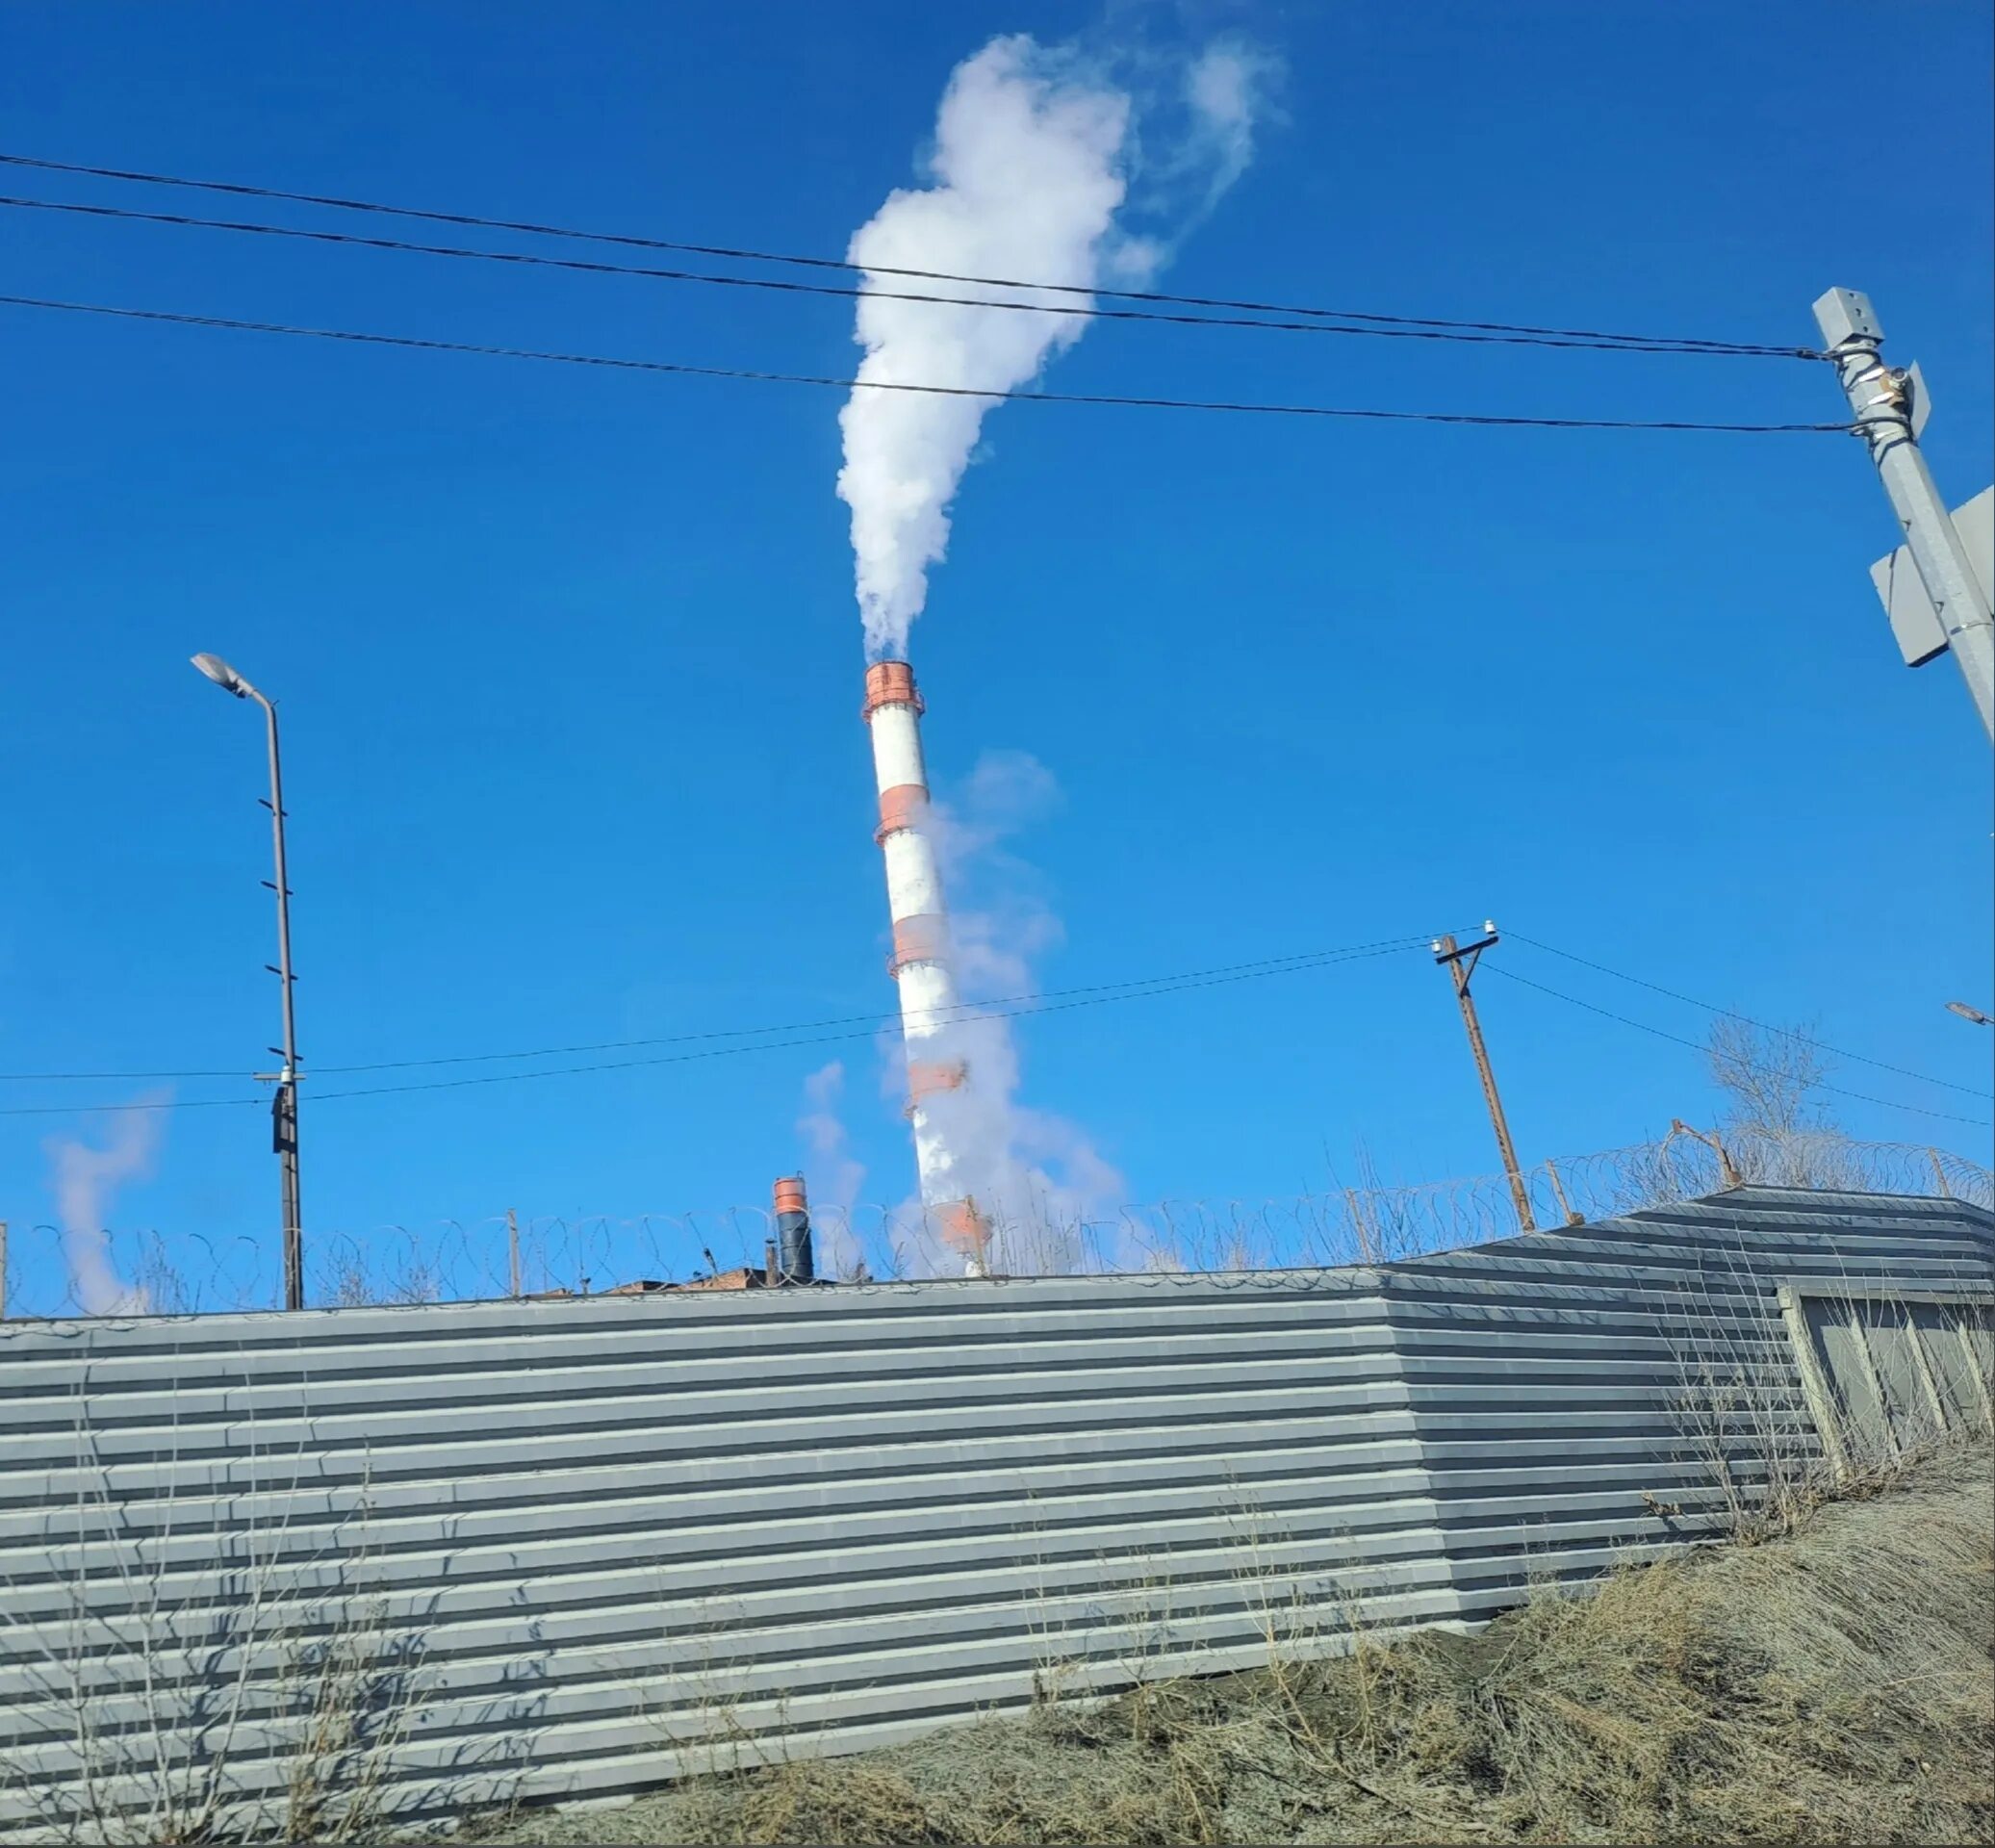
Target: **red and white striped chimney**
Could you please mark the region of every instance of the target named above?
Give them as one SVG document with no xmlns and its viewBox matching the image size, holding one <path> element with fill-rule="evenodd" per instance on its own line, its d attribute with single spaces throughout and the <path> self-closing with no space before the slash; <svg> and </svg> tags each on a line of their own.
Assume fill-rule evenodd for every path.
<svg viewBox="0 0 1995 1848">
<path fill-rule="evenodd" d="M 965 1086 L 970 1076 L 951 1030 L 961 1018 L 951 964 L 947 913 L 929 815 L 930 802 L 920 732 L 924 705 L 908 662 L 885 659 L 868 667 L 863 715 L 870 729 L 880 803 L 878 840 L 884 859 L 894 946 L 889 968 L 898 985 L 909 1090 L 908 1112 L 914 1138 L 921 1195 L 945 1244 L 961 1256 L 970 1274 L 981 1274 L 986 1270 L 988 1229 L 959 1175 L 935 1100 Z"/>
</svg>

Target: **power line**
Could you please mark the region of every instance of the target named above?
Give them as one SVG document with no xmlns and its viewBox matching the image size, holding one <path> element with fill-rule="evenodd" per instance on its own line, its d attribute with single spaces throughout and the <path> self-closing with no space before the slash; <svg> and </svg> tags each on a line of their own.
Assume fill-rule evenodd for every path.
<svg viewBox="0 0 1995 1848">
<path fill-rule="evenodd" d="M 1293 333 L 1540 346 L 1557 349 L 1626 352 L 1702 352 L 1697 347 L 1631 346 L 1613 337 L 1589 338 L 1347 324 L 1322 320 L 1275 320 L 1250 316 L 1175 313 L 1154 308 L 1106 308 L 1017 299 L 1004 300 L 696 271 L 422 243 L 266 223 L 141 211 L 126 208 L 0 195 L 0 207 L 56 212 L 105 218 L 210 229 L 362 248 L 558 270 L 846 299 L 880 299 L 1053 315 L 1067 319 L 1094 319 L 1232 329 L 1248 328 Z"/>
<path fill-rule="evenodd" d="M 896 266 L 865 265 L 852 260 L 701 244 L 403 206 L 251 185 L 55 161 L 0 151 L 0 164 L 34 169 L 335 209 L 429 222 L 706 257 L 981 287 L 1023 290 L 1248 314 L 1303 317 L 1313 321 L 1360 322 L 1378 327 L 1420 328 L 1522 337 L 1566 344 L 1590 343 L 1625 350 L 1722 354 L 1825 360 L 1828 356 L 1811 348 L 1778 345 L 1397 315 L 1071 284 L 1034 282 Z"/>
<path fill-rule="evenodd" d="M 1759 434 L 1789 433 L 1847 433 L 1847 423 L 1766 424 L 1536 417 L 1411 411 L 1303 404 L 1003 390 L 797 373 L 493 346 L 0 294 L 0 304 L 222 330 L 255 332 L 369 346 L 526 360 L 669 375 L 812 386 L 845 391 L 869 390 L 981 399 L 1341 420 L 1507 427 Z"/>
<path fill-rule="evenodd" d="M 1330 961 L 1420 944 L 1428 939 L 1424 934 L 1410 935 L 1145 978 L 1001 997 L 934 1011 L 939 1018 L 950 1014 L 973 1019 L 990 1008 L 1018 1007 L 1086 995 L 1114 995 L 1123 990 L 1169 990 L 1180 985 L 1205 985 L 1209 978 L 1253 979 L 1260 976 L 1299 972 Z M 458 1054 L 335 1065 L 312 1065 L 313 1076 L 345 1075 L 465 1064 L 514 1061 L 691 1043 L 858 1024 L 888 1025 L 899 1019 L 898 1013 L 874 1012 L 810 1020 L 647 1038 L 472 1054 Z M 242 1069 L 0 1073 L 0 1082 L 126 1081 L 245 1076 Z"/>
<path fill-rule="evenodd" d="M 1547 987 L 1493 962 L 1484 972 L 1496 974 L 1578 1008 L 1701 1054 L 1708 1049 L 1702 1044 Z M 1995 1123 L 1854 1091 L 1824 1082 L 1818 1088 L 1848 1098 L 1927 1116 L 1985 1128 L 1995 1128 Z"/>
<path fill-rule="evenodd" d="M 1990 1093 L 1834 1046 L 1811 1034 L 1756 1020 L 1733 1009 L 1720 1007 L 1561 949 L 1506 928 L 1505 937 L 1710 1014 L 1734 1018 L 1762 1031 L 1803 1041 L 1836 1057 L 1988 1101 L 1995 1101 L 1995 1093 Z"/>
<path fill-rule="evenodd" d="M 606 1071 L 653 1067 L 773 1050 L 849 1042 L 867 1039 L 894 1016 L 868 1015 L 868 1025 L 860 1030 L 718 1047 L 655 1057 L 345 1090 L 314 1093 L 315 1105 L 338 1099 L 458 1089 Z M 1291 973 L 1300 970 L 1248 965 L 1239 972 L 1215 972 L 1181 978 L 1162 978 L 1149 986 L 1122 985 L 1122 992 L 1081 992 L 1081 997 L 1052 1003 L 963 1012 L 963 1018 L 950 1024 L 968 1024 L 981 1019 L 1010 1019 L 1224 985 L 1256 978 L 1257 974 Z M 149 1102 L 0 1107 L 0 1116 L 13 1116 L 269 1106 L 267 1095 Z M 1422 944 L 1424 938 L 1410 937 L 1323 953 L 1306 967 L 1321 967 L 1391 954 L 1404 954 Z"/>
</svg>

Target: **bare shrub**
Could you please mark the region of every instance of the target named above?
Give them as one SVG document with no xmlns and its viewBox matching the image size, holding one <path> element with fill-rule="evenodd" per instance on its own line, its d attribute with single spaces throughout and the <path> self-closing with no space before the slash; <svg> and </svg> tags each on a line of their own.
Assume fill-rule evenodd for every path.
<svg viewBox="0 0 1995 1848">
<path fill-rule="evenodd" d="M 420 1640 L 388 1629 L 380 1603 L 357 1587 L 366 1571 L 365 1537 L 341 1525 L 322 1545 L 303 1549 L 264 1506 L 294 1504 L 285 1485 L 256 1485 L 245 1498 L 214 1496 L 203 1517 L 172 1496 L 135 1511 L 111 1494 L 88 1425 L 78 1427 L 79 1500 L 47 1512 L 46 1573 L 0 1583 L 29 1613 L 17 1614 L 0 1595 L 0 1657 L 24 1688 L 13 1730 L 22 1742 L 0 1765 L 0 1793 L 43 1839 L 89 1844 L 197 1843 L 231 1839 L 348 1842 L 373 1837 L 384 1823 L 384 1780 L 405 1728 Z M 320 1583 L 326 1563 L 337 1562 L 336 1582 Z"/>
</svg>

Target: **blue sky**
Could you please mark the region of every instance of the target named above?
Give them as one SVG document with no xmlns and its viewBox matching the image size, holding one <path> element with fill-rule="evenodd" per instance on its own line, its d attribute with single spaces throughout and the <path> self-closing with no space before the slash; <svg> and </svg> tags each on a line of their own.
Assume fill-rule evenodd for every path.
<svg viewBox="0 0 1995 1848">
<path fill-rule="evenodd" d="M 200 682 L 186 656 L 215 649 L 283 703 L 302 1046 L 318 1066 L 680 1034 L 891 1010 L 833 394 L 356 348 L 7 310 L 4 725 L 12 796 L 0 810 L 0 1068 L 16 1073 L 261 1068 L 275 1024 L 257 716 Z M 1989 756 L 1951 662 L 1903 669 L 1866 578 L 1892 523 L 1861 450 L 1846 439 L 1386 427 L 1010 405 L 989 419 L 915 643 L 944 794 L 989 750 L 1031 753 L 1058 780 L 1060 802 L 1012 840 L 1064 931 L 1037 979 L 1061 989 L 1474 924 L 1482 919 L 1956 1084 L 1985 1083 L 1989 1039 L 1941 1010 L 1989 997 Z M 1921 359 L 1937 399 L 1926 448 L 1953 501 L 1985 484 L 1991 414 L 1987 9 L 1972 5 L 1323 5 L 1080 8 L 970 5 L 11 6 L 0 18 L 0 94 L 12 151 L 695 240 L 833 254 L 913 167 L 949 69 L 997 31 L 1176 44 L 1244 32 L 1286 64 L 1281 119 L 1163 286 L 1415 314 L 1805 343 L 1812 298 L 1832 282 L 1872 293 L 1899 362 Z M 1491 1139 L 1444 975 L 1419 953 L 1023 1022 L 1026 1099 L 1079 1120 L 1140 1198 L 1290 1194 L 1369 1156 L 1395 1180 L 1489 1171 Z M 908 1193 L 906 1133 L 864 1040 L 628 1071 L 303 1105 L 308 1227 L 724 1207 L 799 1162 L 804 1079 L 841 1053 L 865 1198 Z M 833 374 L 853 368 L 850 306 L 0 212 L 8 291 L 152 308 Z M 1101 326 L 1055 365 L 1049 387 L 1533 414 L 1826 422 L 1841 410 L 1826 370 L 1789 364 Z M 1485 1023 L 1525 1159 L 1617 1146 L 1715 1108 L 1695 1054 L 1508 983 L 1481 983 Z M 116 1195 L 115 1223 L 224 1239 L 267 1233 L 277 1192 L 265 1119 L 252 1108 L 174 1111 L 151 1174 Z M 0 1216 L 27 1227 L 54 1217 L 47 1139 L 103 1135 L 88 1105 L 141 1096 L 140 1081 L 0 1084 L 4 1103 L 64 1112 L 0 1117 Z M 1695 1040 L 1697 1012 L 1506 942 L 1507 967 Z M 1982 1128 L 1842 1099 L 1854 1132 L 1987 1153 Z M 1930 1110 L 1987 1114 L 1961 1094 L 1846 1064 L 1836 1083 Z M 7 171 L 16 193 L 202 210 L 142 190 Z M 177 1100 L 242 1093 L 229 1080 L 181 1079 Z"/>
</svg>

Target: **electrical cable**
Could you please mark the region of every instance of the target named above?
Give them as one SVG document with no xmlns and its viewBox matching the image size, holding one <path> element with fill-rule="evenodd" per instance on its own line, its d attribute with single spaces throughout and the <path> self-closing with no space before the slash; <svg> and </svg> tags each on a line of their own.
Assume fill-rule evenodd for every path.
<svg viewBox="0 0 1995 1848">
<path fill-rule="evenodd" d="M 416 350 L 449 352 L 681 376 L 912 394 L 1005 401 L 1471 426 L 1755 434 L 1845 434 L 1856 426 L 1847 422 L 1773 424 L 1598 419 L 1427 412 L 1289 403 L 1002 390 L 785 372 L 495 346 L 79 302 L 14 295 L 0 295 L 1 305 L 233 331 L 244 331 Z"/>
<path fill-rule="evenodd" d="M 1533 334 L 1445 331 L 1442 329 L 1343 324 L 1323 320 L 1299 321 L 1170 312 L 1155 308 L 1109 308 L 1030 300 L 976 298 L 883 289 L 704 272 L 422 243 L 266 223 L 138 211 L 126 208 L 0 195 L 0 207 L 44 211 L 184 227 L 196 227 L 377 250 L 562 270 L 585 273 L 691 283 L 846 299 L 882 299 L 1087 319 L 1324 335 L 1525 346 L 1573 350 L 1700 352 L 1701 348 L 1632 347 L 1613 338 L 1556 337 Z"/>
<path fill-rule="evenodd" d="M 1701 1054 L 1708 1052 L 1705 1045 L 1550 988 L 1492 962 L 1477 972 L 1495 974 L 1578 1008 Z M 1818 1088 L 1852 1099 L 1921 1116 L 1985 1128 L 1995 1128 L 1994 1122 L 1874 1096 L 1824 1082 Z"/>
<path fill-rule="evenodd" d="M 1300 972 L 1312 966 L 1358 955 L 1418 945 L 1430 939 L 1431 934 L 1411 934 L 1394 937 L 1169 974 L 1002 997 L 934 1011 L 937 1017 L 950 1014 L 975 1019 L 984 1010 L 1138 989 L 1168 992 L 1180 985 L 1201 985 L 1213 977 L 1254 978 L 1258 976 Z M 493 1052 L 331 1065 L 313 1064 L 312 1076 L 344 1075 L 475 1063 L 525 1060 L 808 1031 L 854 1024 L 890 1025 L 900 1014 L 874 1012 L 749 1028 L 713 1030 L 669 1036 Z M 0 1073 L 0 1082 L 128 1081 L 246 1076 L 241 1069 Z"/>
<path fill-rule="evenodd" d="M 197 191 L 447 224 L 691 255 L 990 288 L 1020 289 L 1163 305 L 1362 322 L 1372 325 L 1524 336 L 1566 343 L 1596 343 L 1625 350 L 1701 353 L 1824 360 L 1830 356 L 1809 347 L 1689 337 L 1654 336 L 1512 323 L 1394 315 L 1073 284 L 1041 283 L 895 266 L 866 265 L 852 260 L 716 245 L 417 208 L 259 186 L 55 161 L 0 151 L 0 164 L 37 170 Z"/>
<path fill-rule="evenodd" d="M 1843 1059 L 1987 1101 L 1995 1101 L 1995 1094 L 1849 1051 L 1798 1029 L 1770 1025 L 1728 1008 L 1724 1008 L 1563 950 L 1506 927 L 1504 937 L 1710 1014 L 1736 1019 L 1761 1031 L 1800 1040 Z"/>
<path fill-rule="evenodd" d="M 868 1039 L 898 1016 L 874 1014 L 862 1030 L 755 1042 L 655 1057 L 312 1093 L 315 1105 L 338 1099 L 458 1089 L 616 1070 L 655 1067 L 764 1051 L 847 1042 Z M 1019 1018 L 1251 980 L 1259 974 L 1299 972 L 1289 969 L 1264 969 L 1250 964 L 1244 973 L 1216 973 L 1141 988 L 1124 985 L 1131 991 L 1097 993 L 1049 1004 L 966 1011 L 959 1025 L 981 1020 Z M 269 1094 L 255 1096 L 105 1104 L 0 1106 L 0 1116 L 205 1108 L 269 1107 Z M 1413 951 L 1427 939 L 1410 937 L 1323 954 L 1312 968 Z"/>
</svg>

